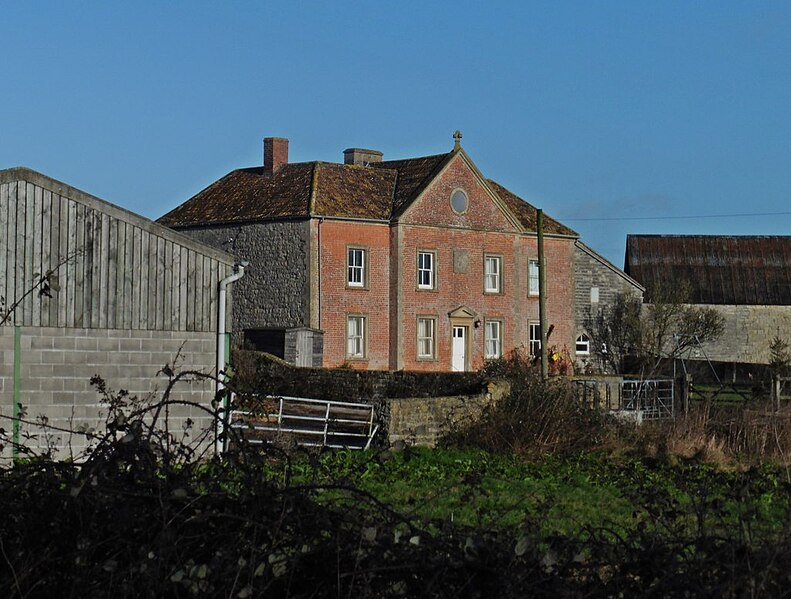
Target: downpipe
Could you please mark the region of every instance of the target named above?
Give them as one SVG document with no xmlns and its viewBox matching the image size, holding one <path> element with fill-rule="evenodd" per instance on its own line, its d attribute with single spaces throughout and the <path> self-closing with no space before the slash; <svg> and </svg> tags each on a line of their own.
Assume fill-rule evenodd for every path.
<svg viewBox="0 0 791 599">
<path fill-rule="evenodd" d="M 224 451 L 226 443 L 225 435 L 229 406 L 229 396 L 223 392 L 225 388 L 225 372 L 227 360 L 226 351 L 226 321 L 227 287 L 244 276 L 245 268 L 249 265 L 249 261 L 242 261 L 234 266 L 234 273 L 219 282 L 219 295 L 216 368 L 216 390 L 215 397 L 220 399 L 221 404 L 217 421 L 216 450 L 218 455 Z"/>
</svg>

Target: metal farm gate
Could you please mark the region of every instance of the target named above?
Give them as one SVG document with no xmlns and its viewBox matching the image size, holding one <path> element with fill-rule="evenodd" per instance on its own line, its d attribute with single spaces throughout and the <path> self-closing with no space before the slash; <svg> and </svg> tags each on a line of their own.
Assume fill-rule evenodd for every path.
<svg viewBox="0 0 791 599">
<path fill-rule="evenodd" d="M 579 399 L 595 407 L 610 411 L 631 414 L 642 420 L 648 420 L 674 418 L 674 382 L 673 378 L 653 379 L 618 379 L 587 379 L 574 381 Z"/>
<path fill-rule="evenodd" d="M 379 427 L 375 422 L 375 409 L 369 404 L 331 401 L 293 397 L 267 397 L 261 399 L 253 411 L 232 411 L 230 415 L 230 428 L 248 443 L 260 444 L 279 439 L 287 438 L 301 446 L 323 446 L 337 448 L 368 449 Z"/>
</svg>

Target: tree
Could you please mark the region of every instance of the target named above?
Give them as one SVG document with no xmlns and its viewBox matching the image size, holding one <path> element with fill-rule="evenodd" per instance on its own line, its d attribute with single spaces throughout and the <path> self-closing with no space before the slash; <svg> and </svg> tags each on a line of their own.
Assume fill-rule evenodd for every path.
<svg viewBox="0 0 791 599">
<path fill-rule="evenodd" d="M 642 376 L 650 376 L 654 374 L 663 360 L 678 358 L 690 349 L 704 343 L 714 341 L 720 337 L 724 329 L 724 318 L 713 308 L 689 304 L 690 290 L 689 285 L 681 284 L 671 287 L 658 287 L 653 290 L 651 303 L 645 305 L 634 295 L 618 294 L 612 305 L 597 312 L 589 311 L 584 323 L 591 339 L 591 353 L 599 358 L 604 369 L 623 374 L 630 359 Z"/>
<path fill-rule="evenodd" d="M 769 365 L 773 378 L 779 376 L 786 376 L 791 365 L 791 349 L 788 343 L 776 334 L 770 345 L 770 360 Z"/>
</svg>

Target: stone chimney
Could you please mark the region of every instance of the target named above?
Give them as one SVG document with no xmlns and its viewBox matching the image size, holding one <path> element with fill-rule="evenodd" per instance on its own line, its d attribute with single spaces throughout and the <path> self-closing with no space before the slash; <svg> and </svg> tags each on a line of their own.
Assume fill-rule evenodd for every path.
<svg viewBox="0 0 791 599">
<path fill-rule="evenodd" d="M 355 148 L 350 148 L 345 150 L 344 151 L 344 164 L 349 164 L 366 166 L 371 163 L 382 161 L 383 153 L 379 151 L 367 149 Z"/>
<path fill-rule="evenodd" d="M 282 166 L 288 163 L 288 148 L 289 140 L 285 138 L 268 137 L 263 140 L 264 147 L 263 154 L 264 175 L 272 175 L 278 171 Z"/>
</svg>

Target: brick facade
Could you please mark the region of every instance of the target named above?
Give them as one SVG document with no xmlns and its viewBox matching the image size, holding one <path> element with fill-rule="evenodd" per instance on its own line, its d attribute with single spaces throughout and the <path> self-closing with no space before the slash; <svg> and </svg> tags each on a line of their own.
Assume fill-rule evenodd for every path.
<svg viewBox="0 0 791 599">
<path fill-rule="evenodd" d="M 453 311 L 463 306 L 473 314 L 469 322 L 455 322 L 467 326 L 468 343 L 467 368 L 478 369 L 484 364 L 486 322 L 493 319 L 501 323 L 500 354 L 529 344 L 529 323 L 538 321 L 538 297 L 528 295 L 528 260 L 538 258 L 536 234 L 522 234 L 507 213 L 461 156 L 456 156 L 401 217 L 392 223 L 372 223 L 325 220 L 316 225 L 318 232 L 313 237 L 319 249 L 321 304 L 319 311 L 320 328 L 324 331 L 324 366 L 348 365 L 354 368 L 430 371 L 451 369 Z M 555 327 L 548 343 L 560 349 L 573 350 L 572 266 L 573 238 L 548 236 L 544 243 L 548 272 L 548 323 Z M 347 318 L 359 314 L 366 319 L 366 354 L 364 360 L 347 356 Z M 349 247 L 363 249 L 366 254 L 366 283 L 360 288 L 347 285 L 347 254 Z M 432 357 L 418 357 L 418 317 L 434 320 L 434 349 Z M 418 252 L 430 252 L 434 258 L 434 287 L 419 289 L 417 276 Z M 484 256 L 500 258 L 501 291 L 493 293 L 484 290 Z M 467 193 L 469 208 L 462 214 L 454 213 L 450 201 L 452 192 L 461 188 Z"/>
</svg>

